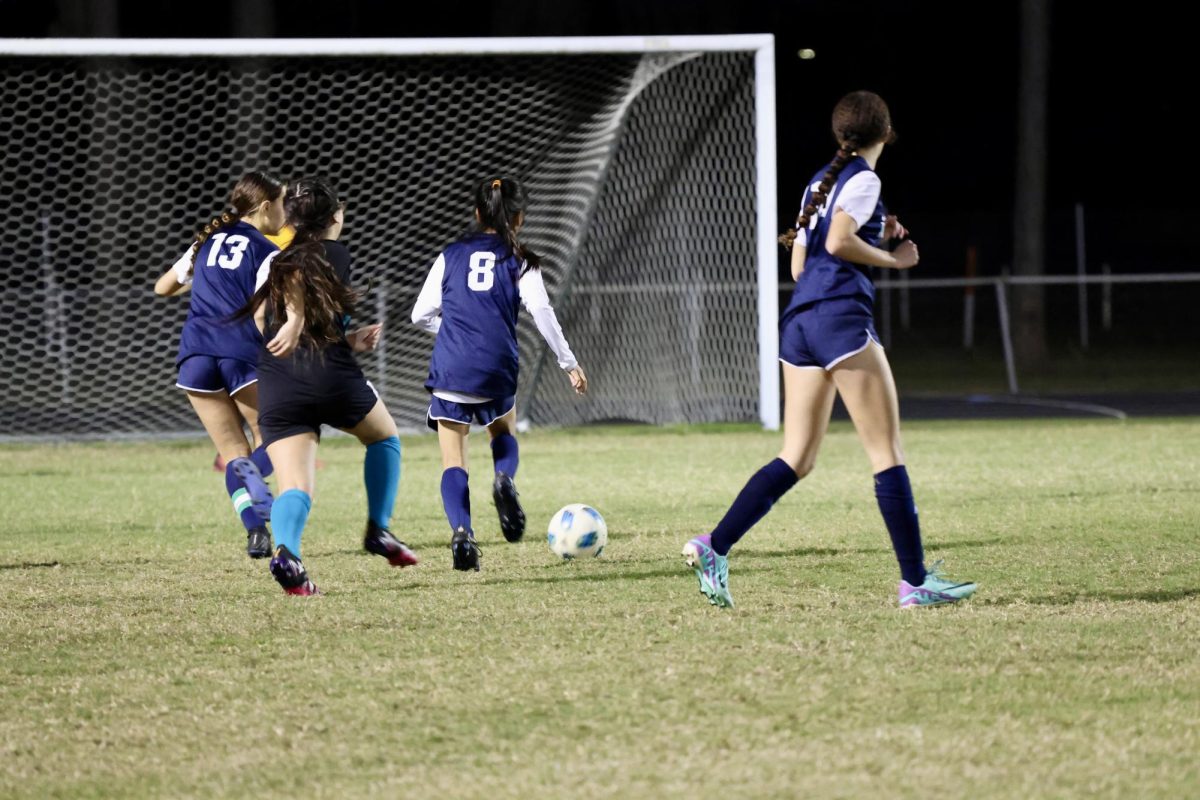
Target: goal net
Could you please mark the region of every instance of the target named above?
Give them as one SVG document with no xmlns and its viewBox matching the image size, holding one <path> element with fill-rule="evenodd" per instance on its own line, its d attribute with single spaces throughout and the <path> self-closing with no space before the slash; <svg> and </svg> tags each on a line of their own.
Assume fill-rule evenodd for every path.
<svg viewBox="0 0 1200 800">
<path fill-rule="evenodd" d="M 643 40 L 444 40 L 431 47 L 415 41 L 42 41 L 0 40 L 0 219 L 0 315 L 7 333 L 0 342 L 0 438 L 191 434 L 200 426 L 175 381 L 174 359 L 188 298 L 156 298 L 152 283 L 188 245 L 196 225 L 221 207 L 241 172 L 258 167 L 285 177 L 326 176 L 348 201 L 345 239 L 355 258 L 358 283 L 372 283 L 359 317 L 386 323 L 384 343 L 362 363 L 402 428 L 420 429 L 429 397 L 423 387 L 433 337 L 411 326 L 409 313 L 433 258 L 471 221 L 471 187 L 496 171 L 524 178 L 532 199 L 522 237 L 544 257 L 545 281 L 566 334 L 592 383 L 590 395 L 577 400 L 528 319 L 522 316 L 519 414 L 539 426 L 623 419 L 656 423 L 778 419 L 774 351 L 774 185 L 773 116 L 769 36 L 662 40 L 639 52 Z"/>
</svg>

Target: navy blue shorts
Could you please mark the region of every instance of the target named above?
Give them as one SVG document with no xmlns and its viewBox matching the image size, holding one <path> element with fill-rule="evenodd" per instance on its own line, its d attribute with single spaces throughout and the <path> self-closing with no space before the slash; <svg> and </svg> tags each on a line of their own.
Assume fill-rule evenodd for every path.
<svg viewBox="0 0 1200 800">
<path fill-rule="evenodd" d="M 881 343 L 874 327 L 871 306 L 858 298 L 833 298 L 806 306 L 786 317 L 780 324 L 780 360 L 792 366 L 831 369 L 846 359 L 866 349 L 870 342 Z"/>
<path fill-rule="evenodd" d="M 495 400 L 479 403 L 459 403 L 432 396 L 427 416 L 427 425 L 435 431 L 438 429 L 437 420 L 445 420 L 469 425 L 473 423 L 488 426 L 511 411 L 515 404 L 515 395 L 502 400 Z"/>
<path fill-rule="evenodd" d="M 186 390 L 204 393 L 213 393 L 224 391 L 231 395 L 243 388 L 257 381 L 256 364 L 233 358 L 221 358 L 205 355 L 193 355 L 184 359 L 178 366 L 179 376 L 176 386 Z"/>
<path fill-rule="evenodd" d="M 287 358 L 279 359 L 264 352 L 260 354 L 259 375 L 259 424 L 264 445 L 302 433 L 314 433 L 319 437 L 322 424 L 344 430 L 353 428 L 363 420 L 379 400 L 378 394 L 363 374 L 350 348 L 342 342 L 327 347 L 323 353 L 317 354 L 299 351 Z"/>
</svg>

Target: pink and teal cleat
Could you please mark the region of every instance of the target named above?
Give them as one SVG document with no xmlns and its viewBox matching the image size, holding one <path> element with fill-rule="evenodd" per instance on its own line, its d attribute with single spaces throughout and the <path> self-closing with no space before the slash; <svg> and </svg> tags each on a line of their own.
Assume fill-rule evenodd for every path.
<svg viewBox="0 0 1200 800">
<path fill-rule="evenodd" d="M 941 568 L 943 562 L 939 560 L 927 572 L 925 582 L 919 586 L 914 586 L 903 580 L 899 583 L 898 592 L 899 605 L 902 609 L 923 606 L 931 606 L 952 603 L 969 598 L 976 590 L 976 584 L 972 582 L 955 582 L 944 579 Z"/>
<path fill-rule="evenodd" d="M 285 546 L 281 545 L 276 549 L 275 554 L 269 564 L 270 571 L 286 594 L 300 596 L 312 596 L 317 595 L 321 593 L 309 578 L 301 561 Z"/>
<path fill-rule="evenodd" d="M 711 547 L 711 534 L 706 534 L 692 539 L 684 545 L 682 553 L 688 566 L 694 569 L 698 578 L 700 591 L 713 606 L 733 608 L 734 604 L 728 585 L 728 557 L 717 554 Z"/>
</svg>

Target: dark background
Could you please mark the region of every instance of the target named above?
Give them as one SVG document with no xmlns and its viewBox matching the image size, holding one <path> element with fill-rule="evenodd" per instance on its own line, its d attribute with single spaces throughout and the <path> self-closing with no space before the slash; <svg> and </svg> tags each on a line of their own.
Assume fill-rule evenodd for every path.
<svg viewBox="0 0 1200 800">
<path fill-rule="evenodd" d="M 1088 273 L 1199 272 L 1192 248 L 1200 208 L 1192 159 L 1194 84 L 1192 32 L 1177 6 L 1154 0 L 1123 6 L 1118 14 L 1081 0 L 1012 0 L 1008 2 L 784 2 L 777 0 L 548 0 L 405 2 L 386 0 L 222 0 L 167 2 L 144 0 L 0 0 L 0 37 L 231 37 L 491 37 L 770 33 L 775 35 L 779 230 L 794 220 L 802 184 L 833 155 L 829 115 L 838 98 L 852 89 L 871 89 L 887 99 L 900 139 L 879 161 L 885 203 L 905 223 L 921 250 L 920 279 L 964 276 L 969 247 L 975 250 L 980 277 L 1005 272 L 1071 275 L 1077 271 L 1076 207 L 1084 208 Z M 1075 285 L 1011 289 L 1012 338 L 1023 391 L 1193 391 L 1200 397 L 1196 317 L 1200 283 L 1157 283 L 1086 289 L 1086 318 Z M 962 288 L 883 293 L 878 322 L 892 358 L 913 388 L 936 390 L 1015 390 L 1005 379 L 995 291 L 980 289 L 973 344 L 966 339 L 967 301 Z M 1034 51 L 1022 34 L 1022 15 L 1039 2 L 1048 12 L 1047 128 L 1040 162 L 1045 168 L 1043 250 L 1026 231 L 1017 239 L 1015 209 L 1036 206 L 1037 190 L 1016 178 L 1022 54 Z M 780 281 L 789 282 L 786 253 L 780 250 Z M 817 52 L 811 61 L 797 57 L 803 47 Z"/>
<path fill-rule="evenodd" d="M 1019 189 L 1014 178 L 1020 11 L 1018 3 L 793 2 L 709 0 L 526 0 L 522 2 L 399 2 L 372 0 L 172 3 L 143 0 L 0 0 L 0 36 L 228 37 L 238 35 L 431 37 L 768 33 L 776 35 L 778 150 L 781 227 L 794 213 L 800 184 L 833 153 L 828 114 L 839 96 L 858 87 L 877 91 L 889 102 L 901 141 L 879 162 L 887 203 L 909 226 L 922 249 L 924 274 L 961 274 L 966 244 L 979 247 L 981 271 L 990 275 L 1012 260 L 1012 212 Z M 1138 3 L 1119 14 L 1099 12 L 1100 3 L 1055 0 L 1051 8 L 1046 272 L 1074 272 L 1074 203 L 1085 205 L 1090 263 L 1109 262 L 1117 272 L 1193 269 L 1192 224 L 1200 205 L 1191 183 L 1191 34 L 1169 5 Z M 806 62 L 796 57 L 800 48 L 813 48 L 818 57 Z"/>
</svg>

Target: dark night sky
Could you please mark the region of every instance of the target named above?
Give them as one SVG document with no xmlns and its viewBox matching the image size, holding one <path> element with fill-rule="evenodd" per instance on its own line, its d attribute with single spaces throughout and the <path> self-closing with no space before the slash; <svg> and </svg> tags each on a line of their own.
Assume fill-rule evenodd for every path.
<svg viewBox="0 0 1200 800">
<path fill-rule="evenodd" d="M 901 140 L 879 163 L 887 202 L 911 228 L 933 273 L 952 274 L 961 270 L 963 248 L 970 243 L 980 246 L 982 270 L 992 273 L 1011 258 L 1019 33 L 1019 3 L 886 2 L 862 0 L 850 15 L 843 3 L 754 0 L 650 0 L 409 3 L 383 0 L 277 0 L 274 27 L 279 36 L 540 36 L 768 32 L 776 34 L 779 162 L 781 218 L 791 217 L 799 184 L 833 153 L 827 122 L 834 102 L 848 90 L 868 87 L 888 99 Z M 1200 211 L 1191 180 L 1189 128 L 1180 119 L 1194 94 L 1185 58 L 1192 36 L 1164 3 L 1138 3 L 1120 16 L 1097 14 L 1098 3 L 1054 0 L 1051 35 L 1048 252 L 1047 272 L 1073 271 L 1072 207 L 1078 201 L 1087 208 L 1090 261 L 1111 260 L 1116 271 L 1195 270 L 1190 224 Z M 164 2 L 113 0 L 119 7 L 118 32 L 124 36 L 228 36 L 234 33 L 229 2 L 174 3 L 182 12 L 163 14 Z M 81 0 L 0 0 L 0 36 L 90 35 L 79 27 Z M 795 53 L 805 47 L 817 50 L 817 59 L 802 62 Z"/>
</svg>

